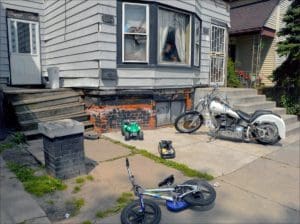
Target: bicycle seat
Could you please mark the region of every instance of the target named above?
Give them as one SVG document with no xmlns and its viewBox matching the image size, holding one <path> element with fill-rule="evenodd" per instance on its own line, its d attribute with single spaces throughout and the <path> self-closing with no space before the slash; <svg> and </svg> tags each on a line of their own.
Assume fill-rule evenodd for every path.
<svg viewBox="0 0 300 224">
<path fill-rule="evenodd" d="M 175 180 L 173 175 L 170 175 L 170 176 L 166 178 L 158 184 L 159 187 L 163 186 L 169 184 L 167 185 L 172 185 L 174 183 L 174 179 Z"/>
</svg>

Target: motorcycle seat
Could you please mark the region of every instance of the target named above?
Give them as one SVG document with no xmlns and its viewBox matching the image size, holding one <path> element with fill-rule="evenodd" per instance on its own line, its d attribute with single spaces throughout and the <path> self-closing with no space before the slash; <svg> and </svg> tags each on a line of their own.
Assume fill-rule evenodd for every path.
<svg viewBox="0 0 300 224">
<path fill-rule="evenodd" d="M 268 110 L 256 110 L 253 114 L 249 114 L 239 110 L 236 111 L 236 112 L 241 118 L 249 123 L 253 122 L 256 118 L 262 115 L 267 114 L 273 114 L 277 116 L 280 116 L 278 115 L 273 113 L 272 111 Z"/>
</svg>

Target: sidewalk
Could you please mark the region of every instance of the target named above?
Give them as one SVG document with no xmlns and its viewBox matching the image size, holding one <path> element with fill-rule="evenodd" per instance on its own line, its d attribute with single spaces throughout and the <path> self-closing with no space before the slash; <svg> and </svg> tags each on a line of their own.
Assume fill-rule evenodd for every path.
<svg viewBox="0 0 300 224">
<path fill-rule="evenodd" d="M 205 140 L 205 136 L 200 133 L 196 135 L 175 135 L 173 130 L 174 136 L 173 140 L 177 155 L 177 161 L 181 161 L 181 156 L 185 156 L 186 164 L 190 166 L 200 165 L 204 170 L 206 164 L 210 164 L 210 170 L 222 170 L 222 153 L 214 160 L 213 152 L 228 152 L 225 162 L 232 155 L 227 171 L 234 170 L 215 179 L 211 183 L 219 182 L 219 187 L 216 187 L 217 197 L 213 208 L 202 212 L 195 208 L 176 213 L 172 213 L 167 210 L 163 202 L 157 201 L 160 205 L 162 212 L 162 224 L 235 223 L 299 223 L 300 218 L 299 191 L 299 142 L 282 146 L 278 145 L 269 147 L 251 144 L 229 142 L 220 140 L 210 143 L 199 141 L 199 139 Z M 125 166 L 125 157 L 129 158 L 131 167 L 138 183 L 145 187 L 156 187 L 159 182 L 172 173 L 175 177 L 175 182 L 180 183 L 188 179 L 177 170 L 166 167 L 140 155 L 130 155 L 130 150 L 104 139 L 97 140 L 85 140 L 85 156 L 96 165 L 88 172 L 94 177 L 94 181 L 86 183 L 78 193 L 74 196 L 78 198 L 84 198 L 85 203 L 77 216 L 57 222 L 61 224 L 79 224 L 86 220 L 101 224 L 120 224 L 120 214 L 102 219 L 96 218 L 96 213 L 100 210 L 104 210 L 113 207 L 117 198 L 124 192 L 129 192 L 131 188 Z M 44 213 L 36 202 L 23 189 L 19 181 L 13 178 L 13 174 L 5 168 L 3 160 L 1 158 L 1 224 L 19 223 L 27 219 L 31 223 L 49 223 Z M 172 134 L 172 130 L 167 128 L 164 130 L 160 129 L 145 132 L 145 141 L 130 141 L 125 143 L 133 145 L 152 144 L 155 149 L 149 148 L 150 152 L 157 154 L 157 138 L 166 137 L 166 133 Z M 243 156 L 240 158 L 252 157 L 246 164 L 244 159 L 242 166 L 235 153 Z M 37 155 L 41 156 L 38 142 L 34 143 L 31 152 L 37 151 Z M 71 194 L 72 188 L 70 187 L 65 192 Z M 120 133 L 109 133 L 116 135 L 121 140 Z M 144 150 L 148 148 L 141 146 Z"/>
<path fill-rule="evenodd" d="M 0 157 L 0 223 L 3 224 L 25 223 L 36 224 L 49 224 L 50 222 L 45 213 L 40 207 L 36 201 L 26 192 L 25 192 L 21 182 L 19 181 L 13 173 L 9 171 L 4 160 Z"/>
</svg>

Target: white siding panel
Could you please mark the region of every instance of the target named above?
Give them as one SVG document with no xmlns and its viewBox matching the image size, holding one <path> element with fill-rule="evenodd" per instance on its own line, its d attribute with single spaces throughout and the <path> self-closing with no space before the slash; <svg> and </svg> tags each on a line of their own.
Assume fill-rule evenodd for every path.
<svg viewBox="0 0 300 224">
<path fill-rule="evenodd" d="M 266 27 L 276 30 L 277 21 L 279 18 L 278 19 L 278 14 L 277 10 L 279 10 L 278 6 L 275 7 L 275 8 L 268 19 L 265 24 Z"/>
</svg>

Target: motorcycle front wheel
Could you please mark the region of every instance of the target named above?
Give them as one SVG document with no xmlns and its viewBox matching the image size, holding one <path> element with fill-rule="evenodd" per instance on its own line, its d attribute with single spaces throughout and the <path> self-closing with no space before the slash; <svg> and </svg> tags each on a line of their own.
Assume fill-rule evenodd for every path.
<svg viewBox="0 0 300 224">
<path fill-rule="evenodd" d="M 175 127 L 178 132 L 183 133 L 191 133 L 199 129 L 203 123 L 203 118 L 201 114 L 199 112 L 195 111 L 190 111 L 192 112 L 187 112 L 178 116 L 175 121 Z"/>
<path fill-rule="evenodd" d="M 140 202 L 139 200 L 136 200 L 127 205 L 122 211 L 121 214 L 121 223 L 124 224 L 157 224 L 160 222 L 161 218 L 161 210 L 159 206 L 154 202 L 150 200 L 146 199 L 142 200 L 144 201 L 145 211 L 141 211 Z"/>
<path fill-rule="evenodd" d="M 255 134 L 254 134 L 256 138 L 256 141 L 262 144 L 268 144 L 272 145 L 277 143 L 280 139 L 277 126 L 275 124 L 271 123 L 263 123 L 256 126 Z"/>
</svg>

